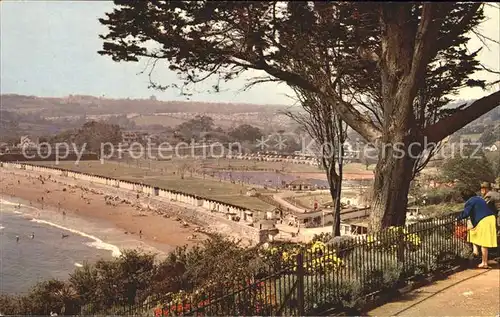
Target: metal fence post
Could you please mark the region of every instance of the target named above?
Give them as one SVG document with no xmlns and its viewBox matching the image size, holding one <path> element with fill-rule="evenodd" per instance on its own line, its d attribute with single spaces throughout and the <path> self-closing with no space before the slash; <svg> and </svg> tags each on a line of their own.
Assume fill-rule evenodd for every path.
<svg viewBox="0 0 500 317">
<path fill-rule="evenodd" d="M 299 316 L 304 316 L 305 314 L 305 304 L 304 283 L 304 266 L 303 251 L 300 251 L 297 255 L 297 302 L 298 308 L 297 306 Z"/>
</svg>

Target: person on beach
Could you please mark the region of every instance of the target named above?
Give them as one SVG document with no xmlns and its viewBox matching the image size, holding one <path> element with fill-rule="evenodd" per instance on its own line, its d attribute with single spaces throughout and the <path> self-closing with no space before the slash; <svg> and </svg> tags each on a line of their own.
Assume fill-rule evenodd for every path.
<svg viewBox="0 0 500 317">
<path fill-rule="evenodd" d="M 32 232 L 32 234 L 30 236 L 31 239 L 34 239 L 34 235 L 35 237 L 34 232 Z"/>
<path fill-rule="evenodd" d="M 495 217 L 492 211 L 488 207 L 485 200 L 477 195 L 472 191 L 467 189 L 462 191 L 461 195 L 465 203 L 464 210 L 458 215 L 457 220 L 460 220 L 469 218 L 472 224 L 472 228 L 468 230 L 468 242 L 472 243 L 474 247 L 474 256 L 478 255 L 478 246 L 481 246 L 482 261 L 478 266 L 478 268 L 488 269 L 488 248 L 497 248 L 496 224 Z"/>
<path fill-rule="evenodd" d="M 20 238 L 17 234 L 16 237 L 16 242 L 18 243 Z"/>
</svg>

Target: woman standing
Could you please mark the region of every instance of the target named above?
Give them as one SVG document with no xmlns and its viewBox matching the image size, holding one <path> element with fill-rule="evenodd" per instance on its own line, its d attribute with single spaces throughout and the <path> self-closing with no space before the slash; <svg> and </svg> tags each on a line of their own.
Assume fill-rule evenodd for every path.
<svg viewBox="0 0 500 317">
<path fill-rule="evenodd" d="M 478 268 L 483 268 L 488 269 L 488 248 L 497 248 L 496 225 L 495 216 L 487 205 L 484 199 L 478 196 L 471 190 L 465 190 L 460 193 L 465 203 L 464 211 L 456 218 L 459 220 L 470 218 L 473 228 L 468 231 L 468 241 L 474 245 L 481 246 L 482 258 L 482 262 L 478 266 Z"/>
</svg>

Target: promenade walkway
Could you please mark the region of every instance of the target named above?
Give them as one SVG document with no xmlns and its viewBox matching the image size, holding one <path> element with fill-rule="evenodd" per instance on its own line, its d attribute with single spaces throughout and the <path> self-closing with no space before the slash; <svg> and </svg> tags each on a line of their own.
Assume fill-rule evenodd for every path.
<svg viewBox="0 0 500 317">
<path fill-rule="evenodd" d="M 500 315 L 500 267 L 498 263 L 494 261 L 490 261 L 491 270 L 477 269 L 470 269 L 452 275 L 445 279 L 415 290 L 392 302 L 376 308 L 368 312 L 367 316 L 490 316 L 494 317 Z"/>
</svg>

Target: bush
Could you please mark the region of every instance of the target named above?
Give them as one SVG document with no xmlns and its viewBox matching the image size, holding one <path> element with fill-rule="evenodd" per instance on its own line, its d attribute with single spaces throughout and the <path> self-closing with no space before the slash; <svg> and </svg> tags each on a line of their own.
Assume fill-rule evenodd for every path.
<svg viewBox="0 0 500 317">
<path fill-rule="evenodd" d="M 312 243 L 319 241 L 325 243 L 329 243 L 333 238 L 332 234 L 330 233 L 323 233 L 319 234 L 315 234 L 312 239 Z M 328 225 L 327 223 L 326 225 Z"/>
<path fill-rule="evenodd" d="M 364 294 L 368 294 L 377 291 L 391 289 L 399 282 L 403 269 L 401 264 L 397 260 L 397 256 L 396 252 L 370 249 L 363 249 L 359 248 L 350 253 L 344 260 L 346 265 L 341 274 L 351 280 L 357 280 L 363 287 Z"/>
<path fill-rule="evenodd" d="M 48 315 L 52 312 L 56 312 L 60 314 L 77 314 L 79 311 L 79 299 L 73 288 L 68 284 L 58 280 L 52 279 L 46 281 L 40 282 L 35 285 L 27 295 L 17 296 L 0 296 L 0 301 L 1 313 L 8 315 Z"/>
<path fill-rule="evenodd" d="M 400 227 L 391 227 L 385 231 L 362 238 L 341 237 L 332 239 L 327 235 L 317 236 L 314 242 L 305 245 L 288 243 L 273 244 L 268 248 L 241 249 L 236 243 L 215 237 L 192 249 L 178 248 L 163 261 L 156 264 L 154 255 L 140 253 L 136 251 L 126 251 L 120 258 L 109 261 L 102 261 L 76 269 L 67 282 L 52 280 L 37 284 L 27 296 L 0 296 L 0 305 L 3 314 L 31 314 L 48 315 L 51 311 L 59 313 L 108 314 L 122 315 L 132 313 L 128 308 L 134 307 L 135 314 L 150 314 L 156 306 L 156 314 L 177 315 L 183 311 L 195 310 L 206 315 L 234 314 L 241 315 L 273 315 L 281 305 L 294 312 L 297 307 L 297 289 L 291 291 L 297 280 L 297 261 L 299 252 L 303 255 L 306 310 L 311 312 L 335 306 L 346 309 L 359 308 L 367 294 L 380 291 L 386 292 L 396 288 L 407 278 L 416 277 L 445 268 L 457 260 L 471 258 L 471 246 L 455 235 L 455 220 L 450 216 L 410 226 L 408 230 Z"/>
<path fill-rule="evenodd" d="M 462 201 L 459 196 L 457 190 L 453 188 L 435 188 L 426 192 L 426 198 L 425 196 L 426 205 L 435 205 L 445 203 L 457 203 Z"/>
</svg>

